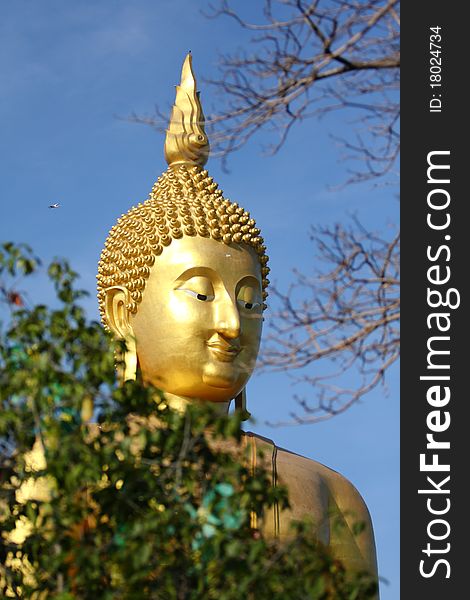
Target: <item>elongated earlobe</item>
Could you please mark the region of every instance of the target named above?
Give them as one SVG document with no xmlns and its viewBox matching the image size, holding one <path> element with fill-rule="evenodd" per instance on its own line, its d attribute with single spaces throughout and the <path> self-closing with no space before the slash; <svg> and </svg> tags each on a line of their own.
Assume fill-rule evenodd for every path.
<svg viewBox="0 0 470 600">
<path fill-rule="evenodd" d="M 106 289 L 105 311 L 107 324 L 116 339 L 124 341 L 125 345 L 125 350 L 121 353 L 118 349 L 116 354 L 118 379 L 123 383 L 126 381 L 136 379 L 137 366 L 137 355 L 135 337 L 129 318 L 129 311 L 127 307 L 129 306 L 129 293 L 126 288 L 119 286 L 114 286 Z"/>
<path fill-rule="evenodd" d="M 235 410 L 241 412 L 243 421 L 247 420 L 251 417 L 251 413 L 247 410 L 246 405 L 246 387 L 235 397 Z"/>
</svg>

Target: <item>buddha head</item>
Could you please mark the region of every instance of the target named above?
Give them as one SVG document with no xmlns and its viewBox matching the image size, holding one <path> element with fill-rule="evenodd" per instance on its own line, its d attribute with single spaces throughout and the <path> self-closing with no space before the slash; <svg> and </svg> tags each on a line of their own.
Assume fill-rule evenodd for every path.
<svg viewBox="0 0 470 600">
<path fill-rule="evenodd" d="M 189 54 L 184 63 L 165 143 L 165 157 L 169 166 L 153 187 L 148 199 L 121 216 L 109 234 L 102 252 L 97 276 L 100 314 L 105 327 L 117 338 L 125 341 L 126 350 L 120 375 L 123 380 L 134 379 L 138 372 L 143 380 L 162 390 L 169 399 L 202 400 L 227 404 L 235 398 L 239 407 L 244 405 L 244 388 L 253 371 L 259 349 L 268 271 L 268 259 L 260 232 L 247 211 L 226 198 L 204 168 L 209 152 L 209 144 L 204 128 L 204 119 Z"/>
</svg>

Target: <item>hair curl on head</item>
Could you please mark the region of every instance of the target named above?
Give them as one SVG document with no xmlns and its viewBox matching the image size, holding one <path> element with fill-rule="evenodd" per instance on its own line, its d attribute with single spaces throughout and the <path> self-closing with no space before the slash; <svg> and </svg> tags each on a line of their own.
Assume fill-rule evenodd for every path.
<svg viewBox="0 0 470 600">
<path fill-rule="evenodd" d="M 201 166 L 181 164 L 170 167 L 158 179 L 146 201 L 137 205 L 120 217 L 108 236 L 99 261 L 97 280 L 99 307 L 101 318 L 106 328 L 105 301 L 107 287 L 122 286 L 128 290 L 130 299 L 127 309 L 135 315 L 156 258 L 173 239 L 178 239 L 185 235 L 212 238 L 226 244 L 235 243 L 247 244 L 256 251 L 261 265 L 263 300 L 267 297 L 268 256 L 260 232 L 250 214 L 237 204 L 225 198 L 215 182 Z"/>
</svg>

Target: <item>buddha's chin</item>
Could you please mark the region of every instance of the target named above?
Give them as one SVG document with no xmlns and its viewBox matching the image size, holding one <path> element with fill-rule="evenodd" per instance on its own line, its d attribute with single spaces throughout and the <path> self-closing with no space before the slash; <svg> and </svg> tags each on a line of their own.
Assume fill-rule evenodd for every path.
<svg viewBox="0 0 470 600">
<path fill-rule="evenodd" d="M 233 389 L 233 397 L 243 386 L 245 378 L 240 372 L 240 370 L 232 363 L 220 363 L 218 364 L 206 364 L 203 370 L 202 380 L 205 385 L 211 388 L 215 388 L 228 391 Z"/>
</svg>

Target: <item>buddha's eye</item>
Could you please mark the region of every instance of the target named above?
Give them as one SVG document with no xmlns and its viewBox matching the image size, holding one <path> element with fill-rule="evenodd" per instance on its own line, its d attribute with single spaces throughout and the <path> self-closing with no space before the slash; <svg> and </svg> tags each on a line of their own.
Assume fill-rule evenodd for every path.
<svg viewBox="0 0 470 600">
<path fill-rule="evenodd" d="M 208 302 L 214 300 L 214 292 L 212 284 L 208 278 L 199 276 L 195 276 L 183 282 L 178 286 L 177 291 L 181 291 L 198 300 L 204 302 Z"/>
<path fill-rule="evenodd" d="M 237 301 L 239 305 L 244 309 L 250 311 L 256 310 L 261 307 L 261 300 L 259 291 L 250 285 L 243 285 L 240 289 L 237 295 Z"/>
<path fill-rule="evenodd" d="M 198 300 L 203 301 L 210 301 L 214 299 L 214 296 L 205 294 L 198 293 L 190 289 L 179 288 L 181 292 L 182 291 Z"/>
</svg>

